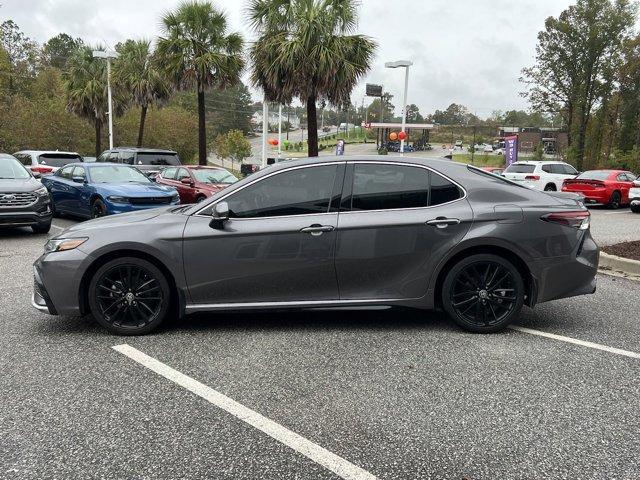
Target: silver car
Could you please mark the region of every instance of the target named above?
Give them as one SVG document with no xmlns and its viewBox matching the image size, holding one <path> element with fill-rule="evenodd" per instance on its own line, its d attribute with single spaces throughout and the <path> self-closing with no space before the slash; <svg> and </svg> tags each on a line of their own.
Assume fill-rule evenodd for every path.
<svg viewBox="0 0 640 480">
<path fill-rule="evenodd" d="M 589 232 L 589 213 L 579 201 L 561 195 L 535 191 L 470 166 L 438 159 L 377 157 L 314 158 L 275 164 L 236 183 L 199 204 L 164 208 L 103 218 L 78 224 L 52 238 L 35 264 L 34 307 L 51 314 L 70 315 L 92 314 L 99 323 L 116 334 L 143 334 L 154 330 L 167 318 L 199 312 L 382 305 L 444 310 L 459 326 L 474 332 L 496 332 L 516 319 L 523 305 L 531 307 L 541 302 L 595 292 L 599 250 Z"/>
</svg>

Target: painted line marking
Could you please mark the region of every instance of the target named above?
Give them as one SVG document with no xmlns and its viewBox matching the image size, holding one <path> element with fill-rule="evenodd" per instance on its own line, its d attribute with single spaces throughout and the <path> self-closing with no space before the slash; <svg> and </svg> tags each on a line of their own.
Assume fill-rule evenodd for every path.
<svg viewBox="0 0 640 480">
<path fill-rule="evenodd" d="M 65 228 L 59 226 L 52 223 L 51 226 L 51 228 L 53 228 L 57 229 L 61 231 L 65 230 Z"/>
<path fill-rule="evenodd" d="M 607 346 L 591 342 L 541 331 L 512 325 L 507 328 L 517 331 L 561 341 L 607 352 L 636 359 L 640 359 L 640 353 L 636 353 L 631 351 L 621 349 Z"/>
<path fill-rule="evenodd" d="M 623 210 L 625 211 L 608 212 L 604 212 L 604 215 L 613 215 L 625 214 L 629 214 L 633 213 L 629 210 Z"/>
<path fill-rule="evenodd" d="M 372 474 L 281 425 L 246 407 L 221 393 L 151 357 L 127 344 L 113 346 L 112 348 L 143 366 L 197 395 L 205 400 L 248 424 L 326 468 L 346 480 L 373 480 L 377 478 Z"/>
</svg>

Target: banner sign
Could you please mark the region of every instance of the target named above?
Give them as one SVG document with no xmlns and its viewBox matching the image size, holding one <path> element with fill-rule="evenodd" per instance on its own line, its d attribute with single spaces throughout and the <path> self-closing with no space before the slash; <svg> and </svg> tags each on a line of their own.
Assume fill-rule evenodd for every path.
<svg viewBox="0 0 640 480">
<path fill-rule="evenodd" d="M 511 136 L 505 137 L 505 147 L 504 151 L 506 166 L 510 165 L 518 160 L 518 135 Z"/>
<path fill-rule="evenodd" d="M 382 96 L 382 87 L 381 85 L 371 84 L 366 84 L 366 94 L 367 96 L 380 97 Z"/>
</svg>

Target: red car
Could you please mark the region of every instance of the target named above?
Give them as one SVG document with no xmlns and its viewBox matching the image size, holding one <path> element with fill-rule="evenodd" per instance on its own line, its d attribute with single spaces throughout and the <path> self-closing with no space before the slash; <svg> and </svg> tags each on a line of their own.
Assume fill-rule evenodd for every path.
<svg viewBox="0 0 640 480">
<path fill-rule="evenodd" d="M 621 205 L 629 203 L 629 190 L 633 185 L 636 176 L 629 171 L 617 170 L 591 170 L 579 174 L 576 178 L 563 180 L 562 192 L 580 193 L 585 197 L 585 204 L 596 205 L 594 204 L 606 205 L 612 208 L 617 208 Z"/>
<path fill-rule="evenodd" d="M 169 167 L 161 171 L 156 177 L 156 182 L 160 184 L 171 186 L 177 189 L 180 197 L 181 203 L 186 204 L 197 203 L 209 197 L 238 180 L 235 176 L 224 168 L 203 166 L 181 166 L 179 167 Z"/>
</svg>

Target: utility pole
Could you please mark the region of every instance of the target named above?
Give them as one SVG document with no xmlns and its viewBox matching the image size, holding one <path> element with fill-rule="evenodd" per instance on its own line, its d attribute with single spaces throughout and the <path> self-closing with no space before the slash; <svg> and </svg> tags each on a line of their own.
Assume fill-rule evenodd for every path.
<svg viewBox="0 0 640 480">
<path fill-rule="evenodd" d="M 106 59 L 107 65 L 107 82 L 108 104 L 108 116 L 109 120 L 108 124 L 109 130 L 109 148 L 112 149 L 114 148 L 113 136 L 113 120 L 112 97 L 112 92 L 110 80 L 111 74 L 111 59 L 117 59 L 120 55 L 115 51 L 107 51 L 97 50 L 92 52 L 94 58 L 102 58 Z"/>
<path fill-rule="evenodd" d="M 283 105 L 279 104 L 278 109 L 279 114 L 278 133 L 278 157 L 280 160 L 281 154 L 281 146 L 282 140 L 281 142 L 282 132 L 282 106 Z"/>
<path fill-rule="evenodd" d="M 266 168 L 267 164 L 266 160 L 267 152 L 267 145 L 268 123 L 268 108 L 266 96 L 263 99 L 263 108 L 262 143 L 262 149 L 261 168 Z"/>
<path fill-rule="evenodd" d="M 289 132 L 291 124 L 290 123 L 290 111 L 291 105 L 289 104 L 287 108 L 287 121 L 286 138 L 287 142 L 289 139 Z"/>
</svg>

